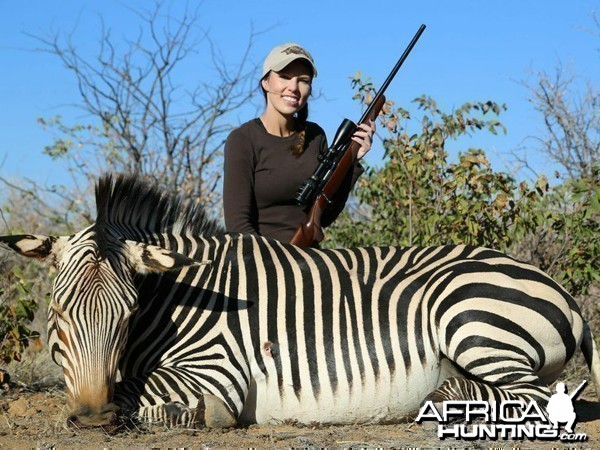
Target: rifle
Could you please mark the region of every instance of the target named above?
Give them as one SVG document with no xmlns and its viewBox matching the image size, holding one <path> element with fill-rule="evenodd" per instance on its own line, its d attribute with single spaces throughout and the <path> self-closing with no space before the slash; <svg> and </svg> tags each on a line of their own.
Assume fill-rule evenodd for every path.
<svg viewBox="0 0 600 450">
<path fill-rule="evenodd" d="M 587 380 L 584 380 L 578 387 L 570 396 L 571 400 L 575 399 L 581 392 L 587 383 Z"/>
<path fill-rule="evenodd" d="M 348 119 L 344 119 L 338 129 L 331 145 L 325 154 L 319 158 L 320 163 L 314 172 L 298 189 L 295 200 L 298 205 L 307 205 L 312 202 L 306 222 L 300 224 L 290 243 L 304 247 L 309 247 L 322 241 L 324 237 L 321 225 L 321 218 L 323 213 L 340 187 L 347 174 L 353 168 L 360 147 L 358 143 L 351 141 L 351 137 L 359 126 Z M 423 32 L 426 26 L 422 24 L 381 87 L 369 105 L 358 123 L 362 124 L 376 119 L 385 103 L 384 93 Z"/>
</svg>

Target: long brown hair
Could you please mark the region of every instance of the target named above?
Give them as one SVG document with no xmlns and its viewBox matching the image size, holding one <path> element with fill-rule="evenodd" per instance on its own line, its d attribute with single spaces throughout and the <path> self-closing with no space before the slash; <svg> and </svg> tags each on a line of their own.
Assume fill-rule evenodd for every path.
<svg viewBox="0 0 600 450">
<path fill-rule="evenodd" d="M 297 112 L 296 117 L 296 122 L 297 142 L 292 148 L 292 154 L 295 156 L 299 156 L 303 153 L 305 149 L 306 133 L 306 125 L 308 117 L 309 112 L 308 107 L 308 103 L 304 103 L 306 104 Z"/>
</svg>

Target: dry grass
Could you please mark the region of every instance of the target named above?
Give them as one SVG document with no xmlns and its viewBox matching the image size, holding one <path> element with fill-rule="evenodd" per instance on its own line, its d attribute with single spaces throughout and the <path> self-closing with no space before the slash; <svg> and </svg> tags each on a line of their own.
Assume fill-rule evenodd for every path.
<svg viewBox="0 0 600 450">
<path fill-rule="evenodd" d="M 13 362 L 3 368 L 11 375 L 11 380 L 16 383 L 32 391 L 38 391 L 46 389 L 59 388 L 63 387 L 63 377 L 62 368 L 55 364 L 51 358 L 48 350 L 45 346 L 40 349 L 27 349 L 21 362 Z"/>
<path fill-rule="evenodd" d="M 506 441 L 475 442 L 437 439 L 435 428 L 410 424 L 382 425 L 310 426 L 288 425 L 256 425 L 219 430 L 207 429 L 167 429 L 161 426 L 127 427 L 111 430 L 99 428 L 91 429 L 72 428 L 67 425 L 63 394 L 50 391 L 43 393 L 26 393 L 21 396 L 27 400 L 28 411 L 23 415 L 10 414 L 4 407 L 0 421 L 0 448 L 59 448 L 63 449 L 100 448 L 128 449 L 167 448 L 299 448 L 309 449 L 330 448 L 405 448 L 409 447 L 430 448 L 482 448 L 544 449 L 559 448 L 556 442 Z M 598 413 L 598 404 L 577 406 L 578 412 L 595 407 L 594 419 L 584 421 L 577 425 L 578 432 L 587 432 L 591 439 L 582 448 L 597 448 L 600 425 Z"/>
</svg>

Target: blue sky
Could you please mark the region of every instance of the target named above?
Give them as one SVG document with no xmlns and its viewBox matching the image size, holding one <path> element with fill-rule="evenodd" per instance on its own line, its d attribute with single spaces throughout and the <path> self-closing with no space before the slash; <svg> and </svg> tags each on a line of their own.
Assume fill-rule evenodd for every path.
<svg viewBox="0 0 600 450">
<path fill-rule="evenodd" d="M 409 108 L 409 101 L 422 94 L 429 94 L 444 108 L 456 107 L 466 101 L 493 100 L 507 104 L 509 110 L 500 117 L 509 131 L 505 136 L 481 135 L 452 147 L 453 152 L 470 145 L 486 149 L 495 169 L 506 170 L 502 162 L 510 160 L 510 152 L 523 145 L 532 147 L 526 137 L 540 134 L 543 124 L 527 100 L 527 90 L 517 81 L 527 79 L 531 70 L 553 70 L 559 61 L 580 76 L 596 82 L 600 79 L 599 41 L 581 28 L 592 27 L 592 12 L 600 10 L 598 2 L 586 0 L 545 1 L 521 0 L 487 1 L 483 0 L 415 1 L 386 0 L 373 2 L 313 0 L 295 2 L 206 0 L 200 5 L 201 17 L 199 25 L 208 32 L 227 60 L 233 64 L 238 60 L 252 28 L 265 31 L 257 37 L 250 58 L 259 64 L 273 46 L 286 42 L 298 42 L 312 52 L 319 71 L 314 87 L 324 95 L 311 102 L 311 119 L 323 127 L 331 138 L 342 118 L 358 119 L 361 110 L 353 100 L 349 79 L 358 69 L 369 76 L 378 87 L 422 22 L 427 25 L 426 31 L 388 91 L 388 97 Z M 57 0 L 9 2 L 5 0 L 0 4 L 0 175 L 11 178 L 29 177 L 43 184 L 59 183 L 66 178 L 65 167 L 42 154 L 44 146 L 51 143 L 53 137 L 36 123 L 37 118 L 61 114 L 68 120 L 82 118 L 68 105 L 78 101 L 75 79 L 55 56 L 30 50 L 40 46 L 29 34 L 42 35 L 52 31 L 74 32 L 74 40 L 83 53 L 95 52 L 101 15 L 115 38 L 132 36 L 137 28 L 135 15 L 126 7 L 142 8 L 151 3 L 139 0 L 118 2 L 113 0 L 93 1 Z M 208 71 L 208 62 L 190 57 L 180 79 L 191 87 Z M 531 164 L 537 171 L 549 173 L 552 167 L 543 158 L 530 153 Z M 368 156 L 369 163 L 378 164 L 382 155 L 381 146 L 376 146 Z M 185 2 L 169 2 L 173 16 L 182 10 Z M 200 3 L 188 0 L 192 8 Z M 238 117 L 242 122 L 252 117 Z"/>
</svg>

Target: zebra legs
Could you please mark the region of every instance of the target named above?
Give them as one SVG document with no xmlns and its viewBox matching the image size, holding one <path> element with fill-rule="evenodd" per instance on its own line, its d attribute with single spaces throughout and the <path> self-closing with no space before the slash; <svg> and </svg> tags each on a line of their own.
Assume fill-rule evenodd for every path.
<svg viewBox="0 0 600 450">
<path fill-rule="evenodd" d="M 182 403 L 173 401 L 158 405 L 143 406 L 139 408 L 136 414 L 142 421 L 149 422 L 157 422 L 162 423 L 169 427 L 175 427 L 180 426 L 193 428 L 205 426 L 211 428 L 226 428 L 235 426 L 237 422 L 236 418 L 226 406 L 223 401 L 212 395 L 208 394 L 203 394 L 198 397 L 197 405 L 193 408 Z"/>
<path fill-rule="evenodd" d="M 526 405 L 533 401 L 542 406 L 547 405 L 552 392 L 534 371 L 529 360 L 508 354 L 503 357 L 486 358 L 486 351 L 478 354 L 472 354 L 469 362 L 462 365 L 449 363 L 455 371 L 447 371 L 448 378 L 443 381 L 441 385 L 424 399 L 423 404 L 429 401 L 433 402 L 437 408 L 442 409 L 444 401 L 480 401 L 500 403 L 510 401 L 519 401 Z M 554 380 L 556 371 L 550 371 L 545 374 Z M 515 408 L 507 408 L 508 415 L 512 416 L 515 412 Z"/>
<path fill-rule="evenodd" d="M 445 401 L 458 400 L 468 401 L 473 400 L 481 400 L 490 402 L 515 401 L 523 401 L 525 404 L 535 400 L 539 405 L 546 405 L 551 395 L 549 388 L 544 386 L 532 383 L 513 383 L 499 386 L 495 386 L 478 381 L 457 377 L 452 377 L 447 379 L 441 384 L 439 388 L 432 392 L 425 400 L 440 404 Z"/>
<path fill-rule="evenodd" d="M 196 392 L 184 399 L 179 395 L 173 392 L 166 392 L 165 386 L 154 372 L 150 377 L 146 378 L 139 377 L 129 378 L 117 384 L 115 391 L 115 403 L 119 405 L 126 414 L 135 419 L 151 423 L 162 423 L 169 427 L 181 426 L 186 427 L 194 427 L 227 428 L 237 425 L 237 418 L 222 400 L 211 394 Z"/>
</svg>

